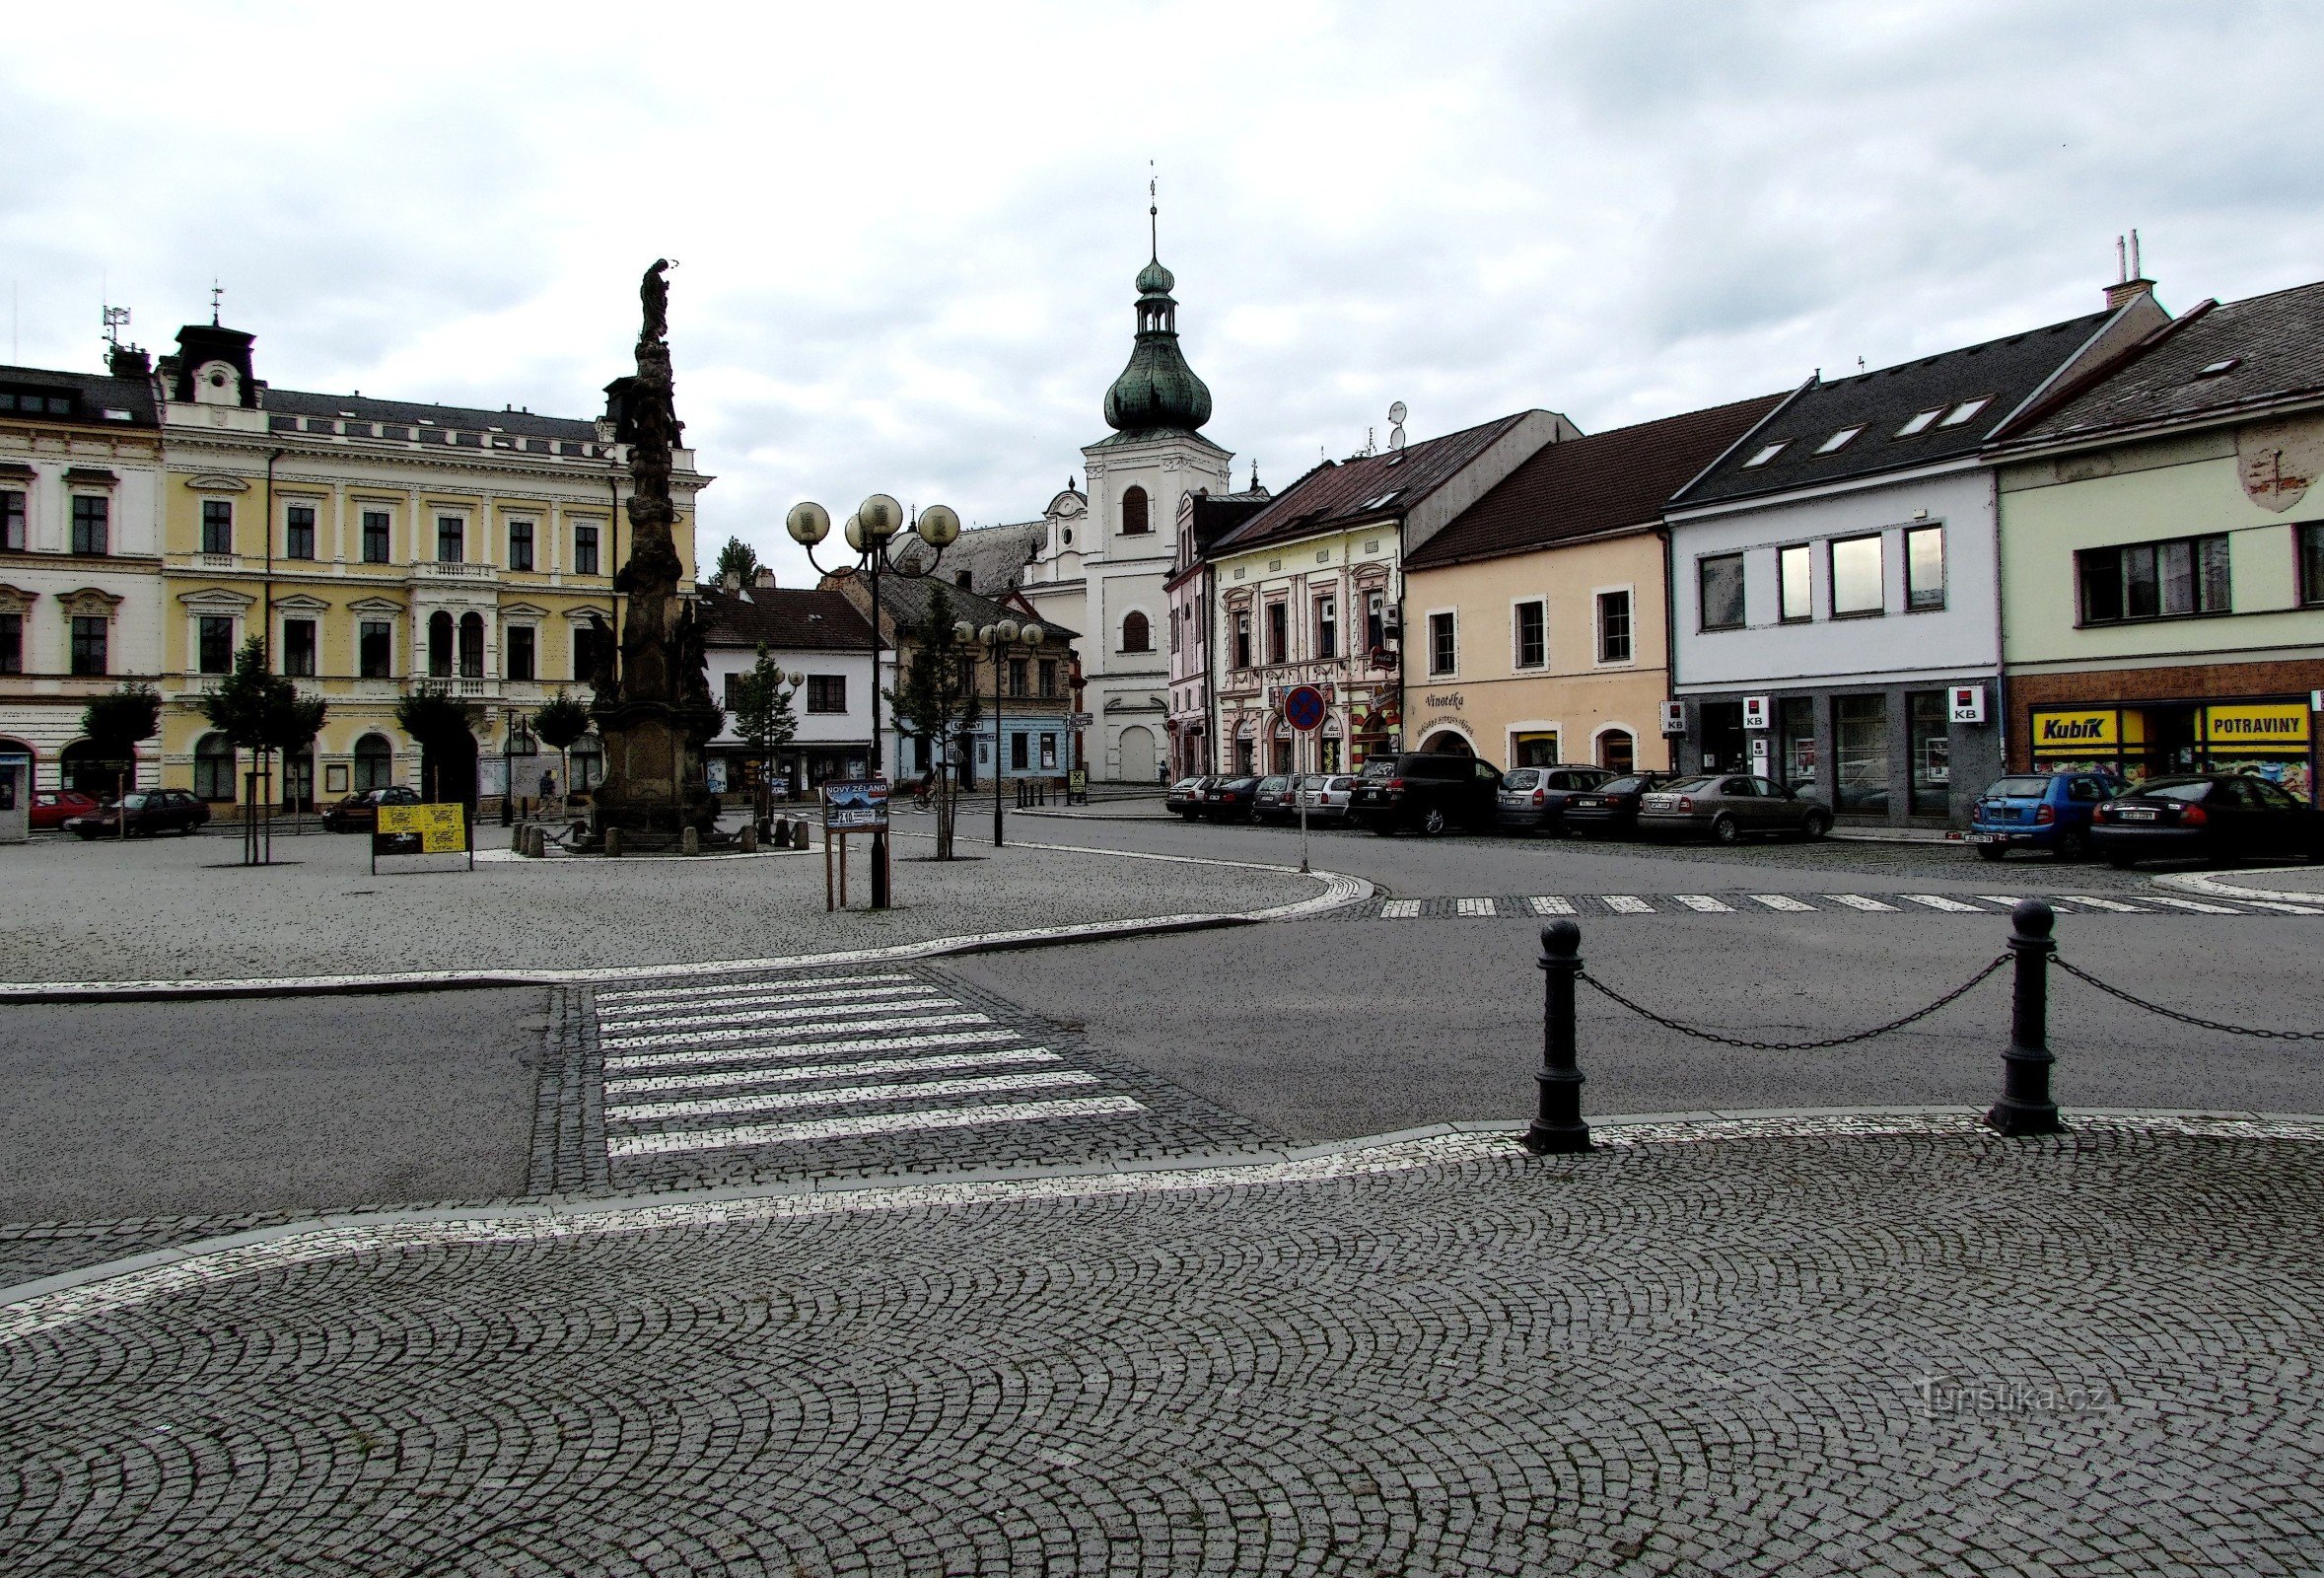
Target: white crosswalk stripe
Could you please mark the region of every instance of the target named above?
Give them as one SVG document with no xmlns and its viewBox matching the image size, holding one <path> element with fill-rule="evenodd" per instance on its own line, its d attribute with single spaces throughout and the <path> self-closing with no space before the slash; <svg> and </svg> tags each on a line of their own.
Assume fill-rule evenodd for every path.
<svg viewBox="0 0 2324 1578">
<path fill-rule="evenodd" d="M 1752 895 L 1751 899 L 1769 909 L 1785 912 L 1814 912 L 1814 906 L 1797 898 L 1783 895 Z"/>
<path fill-rule="evenodd" d="M 1822 896 L 1852 909 L 1867 912 L 1895 913 L 1897 907 L 1858 894 L 1835 894 Z"/>
<path fill-rule="evenodd" d="M 1455 914 L 1466 917 L 1492 917 L 1498 913 L 1495 899 L 1488 897 L 1463 897 L 1455 900 Z"/>
<path fill-rule="evenodd" d="M 756 993 L 732 996 L 715 1006 L 701 1002 L 627 1008 L 610 1012 L 599 1010 L 599 1028 L 655 1024 L 674 1028 L 731 1018 L 753 1009 L 779 1004 L 806 1004 L 819 1002 L 846 1004 L 887 1001 L 938 995 L 933 987 L 914 985 L 873 988 L 852 992 L 827 991 L 791 994 Z"/>
<path fill-rule="evenodd" d="M 789 1122 L 607 1136 L 607 1153 L 615 1158 L 756 1146 L 1079 1117 L 1133 1114 L 1148 1111 L 1141 1103 L 1127 1096 L 1105 1096 L 829 1117 Z"/>
<path fill-rule="evenodd" d="M 2235 909 L 2225 906 L 2153 895 L 2145 895 L 2144 902 L 2194 912 L 2218 915 L 2231 915 L 2239 912 Z"/>
<path fill-rule="evenodd" d="M 1655 913 L 1653 905 L 1643 898 L 1629 895 L 1600 895 L 1599 900 L 1613 913 L 1631 915 Z"/>
<path fill-rule="evenodd" d="M 796 1091 L 763 1092 L 700 1099 L 678 1099 L 608 1106 L 606 1115 L 611 1120 L 633 1122 L 733 1113 L 752 1113 L 812 1108 L 998 1094 L 1017 1091 L 1090 1087 L 1100 1083 L 1094 1075 L 1074 1069 L 983 1077 L 972 1077 Z"/>
<path fill-rule="evenodd" d="M 1382 918 L 1413 918 L 1420 915 L 1422 908 L 1422 901 L 1415 899 L 1392 899 L 1384 902 L 1380 911 Z"/>
<path fill-rule="evenodd" d="M 1732 906 L 1711 896 L 1682 894 L 1672 896 L 1675 901 L 1691 910 L 1706 913 L 1735 913 Z"/>
<path fill-rule="evenodd" d="M 731 995 L 739 990 L 782 989 L 853 988 L 870 985 L 909 982 L 912 978 L 905 974 L 891 972 L 849 976 L 814 976 L 775 982 L 758 979 L 737 983 L 680 987 L 620 989 L 596 992 L 598 1005 L 637 1003 L 669 1000 L 677 1001 L 706 997 Z"/>
<path fill-rule="evenodd" d="M 802 1035 L 822 1031 L 845 1032 L 880 1028 L 914 1029 L 943 1025 L 991 1023 L 985 1015 L 966 1011 L 945 1014 L 822 1017 L 810 1023 L 800 1022 L 804 1016 L 832 1016 L 833 1009 L 812 1008 L 760 1015 L 732 1029 L 600 1037 L 599 1045 L 608 1048 L 630 1048 L 683 1043 L 700 1044 L 721 1040 L 744 1040 L 765 1034 Z M 929 1007 L 943 1006 L 941 1002 L 930 1002 Z"/>
<path fill-rule="evenodd" d="M 1909 901 L 1938 911 L 1956 913 L 1988 913 L 1972 903 L 1965 903 L 1955 899 L 1934 895 L 1907 894 L 1899 896 Z"/>
<path fill-rule="evenodd" d="M 608 1078 L 622 1077 L 630 1073 L 695 1065 L 730 1065 L 745 1062 L 773 1063 L 807 1058 L 844 1056 L 856 1053 L 997 1042 L 1023 1039 L 1017 1031 L 999 1028 L 909 1036 L 856 1038 L 764 1045 L 635 1053 L 605 1057 L 604 1066 Z"/>
<path fill-rule="evenodd" d="M 2114 913 L 2146 914 L 2152 911 L 2140 905 L 2088 895 L 2059 896 L 2072 904 Z"/>
<path fill-rule="evenodd" d="M 646 1070 L 619 1077 L 608 1074 L 607 1099 L 627 1101 L 646 1093 L 675 1090 L 699 1091 L 841 1077 L 869 1078 L 883 1074 L 1055 1063 L 1063 1060 L 1043 1046 L 790 1066 L 667 1073 Z"/>
<path fill-rule="evenodd" d="M 1530 897 L 1529 904 L 1534 914 L 1540 915 L 1571 916 L 1578 912 L 1572 899 L 1562 897 L 1550 896 Z"/>
<path fill-rule="evenodd" d="M 2237 901 L 2247 905 L 2269 911 L 2289 914 L 2312 916 L 2324 914 L 2324 910 L 2311 906 L 2254 898 L 2242 898 Z"/>
</svg>

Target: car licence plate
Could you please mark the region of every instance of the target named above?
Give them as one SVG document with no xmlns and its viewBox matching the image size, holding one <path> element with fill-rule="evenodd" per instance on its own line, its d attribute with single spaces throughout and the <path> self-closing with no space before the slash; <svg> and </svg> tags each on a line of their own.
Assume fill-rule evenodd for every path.
<svg viewBox="0 0 2324 1578">
<path fill-rule="evenodd" d="M 2123 821 L 2153 822 L 2157 820 L 2158 814 L 2155 810 L 2147 808 L 2124 808 L 2117 813 L 2118 818 Z"/>
</svg>

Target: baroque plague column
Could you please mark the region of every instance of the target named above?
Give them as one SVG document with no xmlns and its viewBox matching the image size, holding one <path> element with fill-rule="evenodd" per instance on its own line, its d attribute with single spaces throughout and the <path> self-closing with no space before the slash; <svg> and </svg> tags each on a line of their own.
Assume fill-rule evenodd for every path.
<svg viewBox="0 0 2324 1578">
<path fill-rule="evenodd" d="M 669 490 L 672 449 L 683 430 L 674 415 L 672 373 L 667 335 L 668 260 L 659 258 L 642 278 L 643 326 L 636 348 L 636 376 L 620 404 L 617 439 L 628 447 L 633 492 L 627 504 L 633 548 L 615 583 L 628 602 L 626 625 L 620 632 L 618 673 L 611 673 L 610 632 L 599 632 L 598 699 L 592 710 L 604 745 L 605 776 L 595 802 L 596 826 L 607 855 L 629 847 L 668 847 L 712 837 L 714 817 L 704 775 L 703 748 L 725 723 L 708 687 L 705 644 L 690 599 L 680 596 L 681 561 L 671 537 L 675 513 Z"/>
</svg>

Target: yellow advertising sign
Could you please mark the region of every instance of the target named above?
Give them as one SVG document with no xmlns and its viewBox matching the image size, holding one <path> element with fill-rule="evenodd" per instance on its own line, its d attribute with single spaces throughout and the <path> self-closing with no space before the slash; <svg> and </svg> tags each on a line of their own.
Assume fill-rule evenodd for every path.
<svg viewBox="0 0 2324 1578">
<path fill-rule="evenodd" d="M 2120 745 L 2119 714 L 2115 709 L 2095 710 L 2035 710 L 2032 715 L 2032 753 L 2036 755 L 2081 755 L 2096 752 L 2112 752 Z"/>
<path fill-rule="evenodd" d="M 456 803 L 381 805 L 377 810 L 378 833 L 383 846 L 392 839 L 393 847 L 383 847 L 379 852 L 441 854 L 466 852 L 463 804 Z"/>
<path fill-rule="evenodd" d="M 2216 705 L 2205 708 L 2206 739 L 2213 748 L 2227 746 L 2258 750 L 2304 749 L 2310 741 L 2310 718 L 2307 706 L 2299 703 L 2266 703 L 2231 705 Z"/>
</svg>

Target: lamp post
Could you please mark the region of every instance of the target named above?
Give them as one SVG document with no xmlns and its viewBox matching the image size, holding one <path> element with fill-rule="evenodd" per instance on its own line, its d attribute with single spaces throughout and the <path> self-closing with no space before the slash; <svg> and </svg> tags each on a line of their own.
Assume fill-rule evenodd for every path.
<svg viewBox="0 0 2324 1578">
<path fill-rule="evenodd" d="M 1005 688 L 1002 668 L 1004 654 L 1021 641 L 1029 649 L 1038 650 L 1047 634 L 1038 623 L 1028 621 L 1021 627 L 1014 619 L 1007 618 L 973 629 L 965 619 L 954 624 L 954 637 L 964 645 L 972 640 L 985 647 L 993 664 L 995 682 L 993 718 L 995 735 L 993 839 L 995 848 L 1004 847 L 1003 792 L 1006 768 L 1003 720 Z"/>
<path fill-rule="evenodd" d="M 502 826 L 513 825 L 516 794 L 513 772 L 513 757 L 520 754 L 530 757 L 536 754 L 536 746 L 524 715 L 520 713 L 510 717 L 504 737 Z"/>
<path fill-rule="evenodd" d="M 891 496 L 877 492 L 864 500 L 843 527 L 843 537 L 858 561 L 827 570 L 814 557 L 814 548 L 829 535 L 830 514 L 818 504 L 809 500 L 794 506 L 787 516 L 786 529 L 819 574 L 840 577 L 863 575 L 869 580 L 873 655 L 871 767 L 875 779 L 883 776 L 879 662 L 881 649 L 880 584 L 883 572 L 921 580 L 934 572 L 944 550 L 959 538 L 960 524 L 955 512 L 940 503 L 921 510 L 907 531 L 901 507 Z M 888 835 L 883 825 L 873 831 L 872 908 L 889 907 Z M 913 537 L 934 550 L 924 566 L 916 568 L 894 557 L 901 537 Z"/>
</svg>

